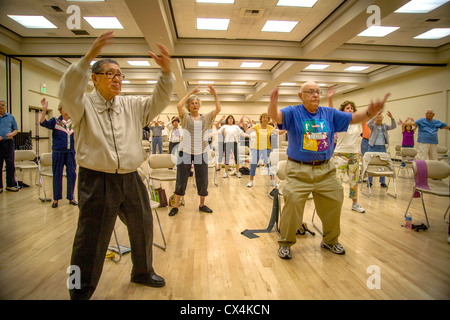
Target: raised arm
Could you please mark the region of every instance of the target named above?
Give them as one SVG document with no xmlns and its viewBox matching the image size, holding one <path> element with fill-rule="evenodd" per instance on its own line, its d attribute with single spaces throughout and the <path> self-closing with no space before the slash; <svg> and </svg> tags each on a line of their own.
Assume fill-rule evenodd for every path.
<svg viewBox="0 0 450 320">
<path fill-rule="evenodd" d="M 382 100 L 377 99 L 374 103 L 372 100 L 366 111 L 358 111 L 352 114 L 352 119 L 350 123 L 350 124 L 354 124 L 367 121 L 367 120 L 371 119 L 381 111 L 384 109 L 384 106 L 387 99 L 390 95 L 390 93 L 387 93 Z"/>
<path fill-rule="evenodd" d="M 221 105 L 217 94 L 214 88 L 210 85 L 208 85 L 208 91 L 213 95 L 215 99 L 215 103 L 216 107 L 212 115 L 213 120 L 220 112 L 221 110 Z"/>
<path fill-rule="evenodd" d="M 271 119 L 277 123 L 282 125 L 283 120 L 283 116 L 281 111 L 279 110 L 277 105 L 278 103 L 278 88 L 275 88 L 272 92 L 270 97 L 270 101 L 268 109 L 268 113 Z"/>
<path fill-rule="evenodd" d="M 46 112 L 48 108 L 48 100 L 47 102 L 45 98 L 44 98 L 41 100 L 41 104 L 43 108 L 43 111 L 40 119 L 40 123 L 43 123 L 46 119 Z"/>
</svg>

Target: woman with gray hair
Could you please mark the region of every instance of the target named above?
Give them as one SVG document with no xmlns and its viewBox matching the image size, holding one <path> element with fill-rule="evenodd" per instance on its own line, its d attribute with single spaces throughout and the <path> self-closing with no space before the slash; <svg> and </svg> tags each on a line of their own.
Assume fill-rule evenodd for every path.
<svg viewBox="0 0 450 320">
<path fill-rule="evenodd" d="M 74 133 L 70 117 L 64 110 L 61 103 L 58 105 L 58 110 L 62 116 L 54 117 L 47 121 L 45 117 L 48 107 L 48 103 L 44 97 L 41 101 L 43 109 L 42 115 L 40 119 L 40 125 L 52 131 L 52 161 L 53 183 L 53 199 L 52 208 L 58 207 L 58 202 L 62 197 L 62 185 L 64 166 L 66 167 L 67 181 L 67 198 L 72 205 L 77 205 L 77 203 L 74 199 L 74 192 L 76 180 L 76 166 L 74 140 Z"/>
<path fill-rule="evenodd" d="M 198 195 L 200 196 L 200 201 L 199 210 L 203 212 L 210 213 L 214 212 L 210 208 L 205 205 L 205 200 L 208 193 L 208 151 L 209 147 L 208 134 L 216 116 L 221 110 L 221 106 L 215 89 L 210 85 L 208 85 L 208 92 L 213 95 L 215 100 L 215 109 L 208 113 L 204 114 L 198 113 L 201 106 L 200 99 L 196 95 L 200 90 L 198 86 L 181 99 L 177 105 L 180 122 L 183 129 L 183 139 L 179 146 L 179 156 L 177 162 L 177 174 L 175 192 L 175 203 L 173 209 L 169 212 L 169 216 L 173 216 L 178 213 L 178 209 L 181 197 L 184 196 L 192 164 L 194 163 L 195 176 Z M 187 114 L 184 108 L 189 112 Z"/>
</svg>

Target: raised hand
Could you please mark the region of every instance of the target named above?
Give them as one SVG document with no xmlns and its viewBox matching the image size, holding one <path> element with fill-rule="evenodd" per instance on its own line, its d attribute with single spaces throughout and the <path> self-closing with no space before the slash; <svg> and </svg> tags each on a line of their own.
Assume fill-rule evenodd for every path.
<svg viewBox="0 0 450 320">
<path fill-rule="evenodd" d="M 167 48 L 163 45 L 161 44 L 157 44 L 160 50 L 161 54 L 157 55 L 153 52 L 149 51 L 150 55 L 161 68 L 165 73 L 170 73 L 171 69 L 171 66 L 170 55 Z"/>
<path fill-rule="evenodd" d="M 97 57 L 101 52 L 104 46 L 111 45 L 114 41 L 114 32 L 112 31 L 107 31 L 98 37 L 94 42 L 85 56 L 86 60 L 91 61 Z"/>
<path fill-rule="evenodd" d="M 377 99 L 374 103 L 372 100 L 368 108 L 368 112 L 370 115 L 374 115 L 381 114 L 382 110 L 383 112 L 384 106 L 386 101 L 390 95 L 390 93 L 387 93 L 381 101 Z"/>
</svg>

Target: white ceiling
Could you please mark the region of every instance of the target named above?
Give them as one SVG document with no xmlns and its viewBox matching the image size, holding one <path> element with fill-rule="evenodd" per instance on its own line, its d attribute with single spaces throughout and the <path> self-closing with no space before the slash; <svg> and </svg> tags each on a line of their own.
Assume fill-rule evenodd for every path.
<svg viewBox="0 0 450 320">
<path fill-rule="evenodd" d="M 293 82 L 297 86 L 282 86 L 280 90 L 280 100 L 295 101 L 299 87 L 304 81 L 313 80 L 327 87 L 334 85 L 338 93 L 350 92 L 383 81 L 428 68 L 445 68 L 450 60 L 450 36 L 437 40 L 418 40 L 414 37 L 432 28 L 450 28 L 450 1 L 427 14 L 393 13 L 409 0 L 352 1 L 332 0 L 320 0 L 311 8 L 282 7 L 276 6 L 278 0 L 235 0 L 235 4 L 211 4 L 197 3 L 193 0 L 107 0 L 103 2 L 87 2 L 59 0 L 0 0 L 0 52 L 37 63 L 60 74 L 87 51 L 95 38 L 105 31 L 92 28 L 81 18 L 81 28 L 87 35 L 77 35 L 67 27 L 67 19 L 74 14 L 65 12 L 70 5 L 78 5 L 82 16 L 116 16 L 125 29 L 115 30 L 116 37 L 114 45 L 104 48 L 102 55 L 116 58 L 129 82 L 123 85 L 123 94 L 149 94 L 154 86 L 146 82 L 157 78 L 158 68 L 148 55 L 148 50 L 157 50 L 156 43 L 162 43 L 168 47 L 173 57 L 173 71 L 177 79 L 173 99 L 177 100 L 200 81 L 212 81 L 222 101 L 243 101 L 250 102 L 267 101 L 271 90 L 282 83 Z M 381 26 L 396 26 L 400 29 L 382 38 L 356 36 L 366 29 L 372 13 L 366 11 L 371 4 L 380 7 Z M 55 25 L 57 29 L 28 29 L 9 18 L 7 15 L 43 15 Z M 230 23 L 227 31 L 196 30 L 196 18 L 229 18 Z M 267 20 L 299 21 L 291 33 L 261 32 L 262 27 Z M 131 67 L 127 60 L 145 60 L 150 62 L 151 67 Z M 324 71 L 310 71 L 304 69 L 312 63 L 330 65 Z M 259 69 L 239 67 L 243 61 L 263 62 Z M 197 67 L 197 61 L 219 61 L 219 67 Z M 344 71 L 351 65 L 369 66 L 366 70 L 359 72 Z M 230 83 L 235 81 L 246 82 L 238 85 Z"/>
</svg>

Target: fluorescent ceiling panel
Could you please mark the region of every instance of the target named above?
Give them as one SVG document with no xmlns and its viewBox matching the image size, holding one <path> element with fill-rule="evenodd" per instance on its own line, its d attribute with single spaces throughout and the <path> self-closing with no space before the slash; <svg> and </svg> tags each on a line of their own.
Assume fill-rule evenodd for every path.
<svg viewBox="0 0 450 320">
<path fill-rule="evenodd" d="M 416 39 L 440 39 L 446 37 L 450 35 L 450 28 L 435 28 L 426 32 L 415 37 L 413 38 Z"/>
<path fill-rule="evenodd" d="M 202 84 L 214 84 L 214 81 L 200 81 L 197 83 Z"/>
<path fill-rule="evenodd" d="M 91 26 L 92 28 L 97 29 L 124 29 L 120 22 L 119 21 L 116 17 L 83 17 Z"/>
<path fill-rule="evenodd" d="M 323 70 L 330 66 L 329 65 L 323 64 L 311 64 L 304 69 L 306 70 Z"/>
<path fill-rule="evenodd" d="M 295 83 L 289 82 L 284 82 L 279 85 L 284 86 L 294 86 L 298 83 L 293 82 Z"/>
<path fill-rule="evenodd" d="M 9 17 L 17 22 L 23 26 L 27 28 L 34 29 L 52 29 L 57 28 L 56 26 L 43 16 L 20 15 L 8 15 L 8 17 Z"/>
<path fill-rule="evenodd" d="M 103 2 L 106 0 L 65 0 L 68 2 Z"/>
<path fill-rule="evenodd" d="M 435 9 L 449 1 L 450 0 L 412 0 L 394 12 L 399 13 L 427 13 Z"/>
<path fill-rule="evenodd" d="M 244 85 L 248 82 L 242 81 L 234 81 L 232 82 L 231 83 L 231 84 L 236 85 Z"/>
<path fill-rule="evenodd" d="M 258 68 L 262 66 L 262 63 L 260 62 L 243 62 L 240 67 L 243 68 Z"/>
<path fill-rule="evenodd" d="M 132 66 L 150 66 L 150 63 L 147 61 L 127 61 L 128 64 Z"/>
<path fill-rule="evenodd" d="M 155 84 L 158 82 L 155 80 L 147 80 L 146 82 L 150 84 Z"/>
<path fill-rule="evenodd" d="M 277 4 L 277 6 L 285 6 L 304 7 L 313 7 L 318 0 L 279 0 Z"/>
<path fill-rule="evenodd" d="M 372 26 L 367 29 L 359 34 L 358 35 L 358 36 L 371 37 L 383 37 L 399 29 L 399 27 L 381 26 Z"/>
<path fill-rule="evenodd" d="M 370 67 L 366 66 L 351 66 L 347 68 L 346 67 L 345 71 L 362 71 Z"/>
<path fill-rule="evenodd" d="M 223 31 L 228 29 L 228 27 L 230 19 L 226 19 L 206 18 L 197 18 L 197 29 L 200 30 L 221 30 Z"/>
<path fill-rule="evenodd" d="M 234 4 L 235 0 L 196 0 L 197 3 L 207 3 L 224 4 Z"/>
<path fill-rule="evenodd" d="M 298 21 L 285 21 L 271 20 L 267 20 L 264 26 L 261 31 L 268 32 L 283 32 L 287 33 L 292 31 L 292 30 L 298 23 Z"/>
<path fill-rule="evenodd" d="M 219 62 L 211 61 L 198 61 L 198 67 L 217 67 L 219 66 Z"/>
</svg>

